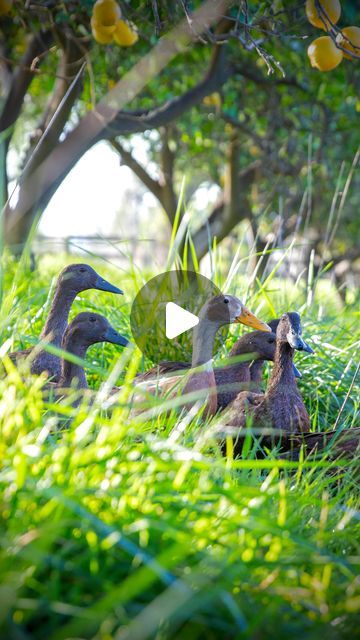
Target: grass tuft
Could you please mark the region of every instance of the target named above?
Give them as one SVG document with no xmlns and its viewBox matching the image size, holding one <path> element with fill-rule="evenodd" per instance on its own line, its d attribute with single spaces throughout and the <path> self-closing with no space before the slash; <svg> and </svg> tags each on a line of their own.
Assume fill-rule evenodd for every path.
<svg viewBox="0 0 360 640">
<path fill-rule="evenodd" d="M 242 458 L 234 460 L 230 441 L 227 445 L 227 459 L 222 458 L 212 434 L 221 417 L 203 421 L 200 409 L 190 414 L 177 409 L 165 398 L 156 400 L 156 409 L 136 416 L 130 414 L 134 375 L 152 364 L 135 351 L 121 354 L 111 345 L 93 347 L 89 353 L 88 380 L 97 393 L 91 406 L 85 401 L 74 410 L 70 403 L 47 402 L 41 393 L 42 380 L 27 375 L 25 381 L 6 356 L 8 350 L 32 345 L 41 331 L 49 304 L 49 286 L 64 261 L 44 259 L 34 274 L 25 260 L 17 264 L 4 256 L 4 292 L 0 317 L 3 345 L 0 354 L 6 373 L 0 380 L 1 517 L 0 524 L 0 636 L 8 639 L 65 640 L 69 638 L 128 639 L 309 638 L 354 638 L 359 625 L 359 533 L 360 523 L 357 461 L 300 455 L 299 461 L 280 460 L 274 449 L 263 459 L 256 459 L 256 443 L 250 435 L 245 439 Z M 360 337 L 357 316 L 352 305 L 343 306 L 325 273 L 314 289 L 311 278 L 294 283 L 277 277 L 280 262 L 262 282 L 256 275 L 248 286 L 245 261 L 235 258 L 227 274 L 218 263 L 215 245 L 210 260 L 219 285 L 226 283 L 226 291 L 247 299 L 246 304 L 266 320 L 285 311 L 302 311 L 304 337 L 315 349 L 315 356 L 297 355 L 296 362 L 304 377 L 299 383 L 315 430 L 353 428 L 359 421 L 359 404 L 356 393 L 356 363 Z M 76 299 L 72 315 L 88 308 L 104 314 L 121 333 L 129 335 L 130 302 L 147 276 L 131 266 L 127 273 L 92 261 L 93 266 L 127 292 L 123 300 L 101 292 L 86 292 Z M 124 385 L 115 405 L 108 409 L 108 393 L 115 382 Z M 222 358 L 240 331 L 233 327 L 218 359 Z M 191 237 L 186 238 L 183 262 L 194 258 Z M 179 258 L 170 251 L 169 266 Z"/>
</svg>

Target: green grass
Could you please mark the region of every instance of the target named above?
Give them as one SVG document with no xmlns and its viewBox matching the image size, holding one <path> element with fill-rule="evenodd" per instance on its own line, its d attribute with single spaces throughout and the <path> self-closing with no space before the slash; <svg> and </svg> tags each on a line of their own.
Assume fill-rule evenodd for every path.
<svg viewBox="0 0 360 640">
<path fill-rule="evenodd" d="M 5 640 L 126 639 L 225 639 L 246 638 L 326 639 L 354 638 L 359 627 L 359 510 L 358 471 L 356 461 L 331 461 L 327 455 L 287 463 L 271 451 L 263 461 L 255 458 L 255 447 L 248 441 L 242 459 L 223 460 L 212 434 L 221 417 L 206 422 L 160 405 L 156 413 L 130 418 L 129 403 L 134 373 L 152 364 L 135 353 L 120 353 L 112 344 L 89 351 L 89 382 L 100 391 L 93 407 L 49 406 L 42 398 L 40 381 L 28 375 L 25 382 L 6 360 L 6 348 L 26 347 L 39 335 L 47 309 L 49 283 L 65 260 L 45 258 L 35 273 L 29 271 L 25 258 L 19 265 L 7 258 L 0 323 L 4 345 L 1 354 L 10 374 L 0 380 L 1 519 L 0 534 L 0 638 Z M 272 274 L 269 280 L 248 282 L 241 262 L 233 264 L 234 275 L 226 290 L 243 298 L 265 320 L 290 309 L 302 313 L 305 339 L 315 348 L 315 356 L 298 355 L 295 362 L 304 375 L 300 385 L 315 430 L 352 427 L 359 423 L 359 408 L 355 384 L 352 390 L 359 340 L 359 319 L 353 298 L 345 308 L 325 276 L 318 283 L 310 305 L 309 284 L 302 279 L 295 285 Z M 130 267 L 128 273 L 88 259 L 101 273 L 126 290 L 124 299 L 90 290 L 75 301 L 73 313 L 90 308 L 105 314 L 117 329 L 128 336 L 130 303 L 139 287 L 152 273 L 142 274 Z M 121 401 L 110 413 L 103 409 L 106 390 L 100 386 L 109 377 L 125 384 Z M 213 257 L 213 277 L 220 286 L 229 274 L 217 252 Z M 240 331 L 233 328 L 219 357 L 223 356 Z"/>
</svg>

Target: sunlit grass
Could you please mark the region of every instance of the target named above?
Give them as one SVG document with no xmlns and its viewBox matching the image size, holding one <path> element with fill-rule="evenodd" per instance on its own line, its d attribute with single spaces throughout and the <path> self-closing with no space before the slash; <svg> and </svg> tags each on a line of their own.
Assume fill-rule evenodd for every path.
<svg viewBox="0 0 360 640">
<path fill-rule="evenodd" d="M 204 421 L 200 414 L 188 415 L 158 401 L 157 410 L 137 417 L 130 414 L 133 379 L 137 369 L 146 369 L 152 363 L 135 352 L 121 354 L 111 344 L 90 349 L 89 384 L 99 390 L 91 407 L 85 403 L 74 410 L 69 402 L 62 406 L 46 403 L 41 392 L 41 381 L 28 375 L 25 382 L 14 367 L 0 381 L 1 473 L 0 586 L 1 638 L 47 639 L 90 638 L 102 639 L 175 638 L 312 638 L 354 638 L 359 624 L 359 501 L 357 461 L 303 458 L 296 462 L 279 459 L 275 451 L 258 460 L 252 439 L 245 440 L 242 459 L 223 459 L 213 435 L 220 418 Z M 303 375 L 300 385 L 314 429 L 349 428 L 360 422 L 356 390 L 347 396 L 354 377 L 359 344 L 358 317 L 353 306 L 344 307 L 327 279 L 319 281 L 312 304 L 308 305 L 307 282 L 300 280 L 296 286 L 273 273 L 268 280 L 249 283 L 242 265 L 234 264 L 232 278 L 213 254 L 212 266 L 217 284 L 240 297 L 265 320 L 292 309 L 302 313 L 305 338 L 315 350 L 315 356 L 296 355 L 296 363 Z M 1 315 L 2 339 L 8 348 L 28 347 L 39 334 L 47 311 L 49 284 L 65 261 L 45 258 L 34 274 L 25 260 L 21 265 L 7 262 Z M 88 308 L 103 313 L 120 332 L 130 337 L 129 316 L 131 302 L 139 286 L 151 275 L 130 267 L 128 272 L 88 259 L 98 270 L 127 293 L 121 298 L 95 291 L 84 292 L 74 303 L 73 315 Z M 124 384 L 118 404 L 107 410 L 107 395 L 113 383 Z M 222 358 L 240 331 L 234 327 L 217 358 Z"/>
</svg>

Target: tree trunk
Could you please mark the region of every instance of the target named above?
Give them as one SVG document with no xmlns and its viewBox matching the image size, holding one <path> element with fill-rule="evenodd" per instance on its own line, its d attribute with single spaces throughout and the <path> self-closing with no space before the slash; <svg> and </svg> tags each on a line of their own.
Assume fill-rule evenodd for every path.
<svg viewBox="0 0 360 640">
<path fill-rule="evenodd" d="M 109 140 L 117 136 L 141 132 L 147 129 L 165 126 L 199 103 L 206 96 L 219 89 L 231 74 L 231 70 L 226 63 L 226 45 L 215 45 L 209 68 L 202 80 L 184 94 L 148 111 L 125 112 L 113 106 L 129 94 L 133 95 L 135 86 L 140 91 L 147 81 L 165 66 L 167 55 L 171 60 L 178 52 L 177 40 L 164 39 L 159 45 L 158 51 L 154 51 L 143 58 L 127 75 L 126 84 L 119 84 L 93 111 L 88 113 L 60 144 L 51 131 L 41 150 L 46 152 L 42 158 L 47 160 L 39 164 L 40 151 L 31 157 L 25 175 L 21 176 L 19 187 L 19 198 L 15 207 L 7 206 L 5 211 L 6 223 L 6 240 L 8 244 L 22 245 L 25 240 L 39 210 L 43 210 L 68 173 L 87 150 L 102 139 Z M 67 119 L 60 108 L 56 125 L 63 120 L 62 131 Z M 160 56 L 158 61 L 156 55 Z"/>
<path fill-rule="evenodd" d="M 27 161 L 24 168 L 19 185 L 19 197 L 17 206 L 14 210 L 10 208 L 11 202 L 5 207 L 4 226 L 5 243 L 12 246 L 14 253 L 20 253 L 42 206 L 41 197 L 41 175 L 38 170 L 44 166 L 48 157 L 58 144 L 59 138 L 70 116 L 71 111 L 79 93 L 82 80 L 82 74 L 84 57 L 84 50 L 79 48 L 74 40 L 64 41 L 64 48 L 62 53 L 61 68 L 64 75 L 55 83 L 54 91 L 50 99 L 46 112 L 38 129 L 32 139 Z M 25 209 L 29 198 L 29 186 L 26 185 L 30 179 L 32 205 L 29 211 L 29 215 L 18 215 L 17 211 Z M 56 190 L 54 187 L 48 194 L 50 198 Z"/>
<path fill-rule="evenodd" d="M 7 155 L 15 123 L 21 112 L 25 96 L 31 83 L 37 72 L 37 68 L 44 56 L 42 55 L 46 52 L 52 41 L 53 35 L 49 32 L 40 32 L 29 39 L 27 48 L 16 70 L 12 72 L 11 67 L 6 65 L 4 59 L 1 64 L 1 80 L 7 91 L 7 96 L 3 104 L 0 115 L 0 206 L 2 210 L 8 199 Z"/>
<path fill-rule="evenodd" d="M 175 190 L 174 179 L 174 174 L 175 152 L 171 149 L 172 139 L 172 127 L 168 126 L 161 128 L 160 132 L 162 144 L 160 153 L 161 161 L 161 169 L 162 175 L 161 184 L 162 188 L 161 193 L 161 203 L 172 227 L 173 226 L 175 219 L 178 203 L 178 198 Z"/>
<path fill-rule="evenodd" d="M 249 196 L 251 186 L 256 178 L 260 164 L 257 161 L 245 169 L 239 170 L 240 148 L 240 139 L 235 131 L 229 145 L 227 167 L 225 177 L 224 195 L 222 200 L 215 205 L 214 209 L 205 223 L 193 236 L 193 240 L 198 258 L 201 259 L 208 252 L 209 246 L 209 239 L 213 240 L 216 236 L 217 242 L 220 242 L 231 233 L 236 226 L 242 221 L 246 219 L 252 220 L 252 213 L 251 204 Z"/>
</svg>

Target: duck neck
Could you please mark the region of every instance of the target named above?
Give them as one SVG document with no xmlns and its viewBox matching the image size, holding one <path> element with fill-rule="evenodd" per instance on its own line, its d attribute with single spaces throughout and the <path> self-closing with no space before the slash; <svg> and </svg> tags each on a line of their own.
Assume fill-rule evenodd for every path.
<svg viewBox="0 0 360 640">
<path fill-rule="evenodd" d="M 245 340 L 241 339 L 237 341 L 237 342 L 234 348 L 230 352 L 230 358 L 240 356 L 245 358 L 238 362 L 235 362 L 226 366 L 226 370 L 231 372 L 232 375 L 235 380 L 243 380 L 245 381 L 250 378 L 250 370 L 251 360 L 249 356 L 246 360 L 246 354 L 253 354 L 254 350 L 253 346 L 248 344 Z"/>
<path fill-rule="evenodd" d="M 40 335 L 42 339 L 47 338 L 51 344 L 60 347 L 61 345 L 63 335 L 68 323 L 68 319 L 71 306 L 77 294 L 74 292 L 64 291 L 59 284 L 56 288 L 54 296 L 48 316 L 44 327 Z"/>
<path fill-rule="evenodd" d="M 218 326 L 214 323 L 203 321 L 200 320 L 199 324 L 194 328 L 193 337 L 192 367 L 196 367 L 212 361 L 215 336 L 218 329 Z"/>
<path fill-rule="evenodd" d="M 70 387 L 75 379 L 77 388 L 82 389 L 87 389 L 88 387 L 84 369 L 81 365 L 74 363 L 62 358 L 61 365 L 61 378 L 60 376 L 59 386 Z M 70 339 L 63 344 L 63 348 L 68 352 L 82 359 L 85 359 L 88 346 L 78 344 Z"/>
<path fill-rule="evenodd" d="M 259 388 L 260 388 L 263 375 L 264 360 L 254 360 L 250 366 L 250 374 L 251 382 L 253 383 L 254 387 Z"/>
<path fill-rule="evenodd" d="M 279 387 L 279 385 L 296 386 L 296 383 L 293 371 L 293 359 L 294 351 L 287 342 L 278 341 L 276 347 L 273 370 L 269 380 L 268 390 L 274 389 Z"/>
</svg>

